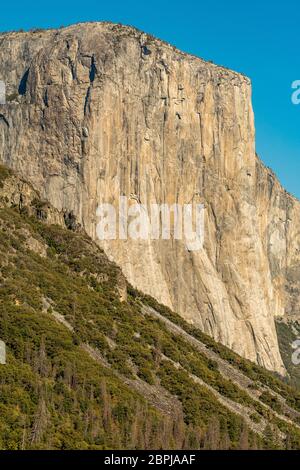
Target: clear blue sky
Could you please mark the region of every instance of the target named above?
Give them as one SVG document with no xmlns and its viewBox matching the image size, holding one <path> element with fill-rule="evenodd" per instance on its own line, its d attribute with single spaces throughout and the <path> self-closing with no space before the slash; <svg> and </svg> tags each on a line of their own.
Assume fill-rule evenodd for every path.
<svg viewBox="0 0 300 470">
<path fill-rule="evenodd" d="M 272 167 L 288 190 L 300 198 L 300 105 L 296 106 L 291 103 L 291 82 L 300 79 L 299 24 L 300 3 L 295 0 L 253 0 L 248 2 L 241 0 L 153 0 L 149 1 L 125 0 L 88 1 L 76 0 L 56 0 L 46 3 L 30 0 L 26 2 L 18 0 L 10 1 L 1 1 L 0 14 L 0 32 L 15 29 L 29 29 L 33 27 L 57 27 L 83 21 L 98 21 L 105 20 L 129 24 L 167 41 L 186 51 L 244 73 L 251 78 L 253 85 L 253 102 L 256 119 L 257 151 L 268 166 Z"/>
</svg>

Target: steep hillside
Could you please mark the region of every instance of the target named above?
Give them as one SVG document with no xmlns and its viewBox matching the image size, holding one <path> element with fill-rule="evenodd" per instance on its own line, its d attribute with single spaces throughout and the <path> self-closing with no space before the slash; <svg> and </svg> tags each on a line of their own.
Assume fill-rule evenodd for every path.
<svg viewBox="0 0 300 470">
<path fill-rule="evenodd" d="M 129 202 L 139 201 L 148 206 L 152 203 L 205 203 L 205 243 L 203 251 L 190 251 L 182 240 L 112 240 L 101 244 L 105 251 L 121 268 L 131 284 L 179 313 L 182 317 L 245 357 L 269 369 L 284 374 L 285 370 L 279 350 L 274 317 L 299 312 L 300 203 L 286 193 L 270 170 L 266 169 L 256 156 L 250 80 L 245 76 L 183 53 L 171 46 L 133 28 L 107 23 L 88 23 L 57 30 L 1 34 L 0 39 L 0 78 L 7 83 L 8 101 L 0 110 L 0 159 L 31 182 L 55 208 L 74 214 L 91 238 L 96 240 L 96 207 L 101 202 L 117 204 L 120 195 L 126 196 Z"/>
<path fill-rule="evenodd" d="M 0 449 L 49 448 L 53 449 L 154 448 L 214 449 L 259 448 L 300 448 L 300 393 L 271 373 L 245 360 L 186 322 L 179 316 L 128 285 L 120 270 L 72 219 L 41 200 L 31 185 L 17 177 L 6 168 L 0 167 L 0 268 L 0 337 L 7 345 L 7 364 L 0 367 Z"/>
</svg>

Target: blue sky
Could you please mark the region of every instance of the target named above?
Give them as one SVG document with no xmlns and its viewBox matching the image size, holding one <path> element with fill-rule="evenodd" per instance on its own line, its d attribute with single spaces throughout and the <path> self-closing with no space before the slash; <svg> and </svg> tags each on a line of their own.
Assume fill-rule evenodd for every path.
<svg viewBox="0 0 300 470">
<path fill-rule="evenodd" d="M 266 0 L 246 2 L 241 0 L 175 0 L 171 1 L 161 0 L 142 1 L 130 0 L 90 1 L 74 0 L 54 0 L 44 4 L 35 0 L 21 1 L 1 2 L 0 13 L 0 32 L 15 29 L 29 29 L 33 27 L 58 27 L 76 22 L 108 20 L 132 25 L 171 43 L 183 50 L 244 73 L 251 78 L 253 86 L 253 102 L 256 120 L 256 130 L 257 150 L 264 162 L 273 168 L 288 191 L 300 198 L 300 187 L 298 183 L 300 175 L 300 105 L 296 106 L 291 103 L 291 83 L 295 80 L 300 80 L 300 55 L 298 51 L 300 3 L 295 0 L 276 1 Z"/>
</svg>

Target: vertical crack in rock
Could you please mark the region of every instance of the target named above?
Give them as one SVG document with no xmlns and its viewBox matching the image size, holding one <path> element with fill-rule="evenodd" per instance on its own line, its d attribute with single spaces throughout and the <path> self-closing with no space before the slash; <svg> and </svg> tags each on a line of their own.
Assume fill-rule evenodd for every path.
<svg viewBox="0 0 300 470">
<path fill-rule="evenodd" d="M 29 69 L 27 69 L 22 77 L 19 85 L 18 90 L 19 95 L 24 95 L 26 94 L 27 84 L 29 73 Z"/>
</svg>

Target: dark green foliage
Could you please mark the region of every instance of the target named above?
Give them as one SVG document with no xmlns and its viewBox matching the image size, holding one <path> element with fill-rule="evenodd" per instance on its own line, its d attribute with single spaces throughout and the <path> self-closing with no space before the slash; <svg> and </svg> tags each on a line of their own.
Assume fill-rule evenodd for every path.
<svg viewBox="0 0 300 470">
<path fill-rule="evenodd" d="M 278 399 L 272 395 L 267 391 L 264 391 L 260 396 L 260 400 L 265 403 L 278 413 L 281 413 L 282 411 L 282 407 Z"/>
</svg>

